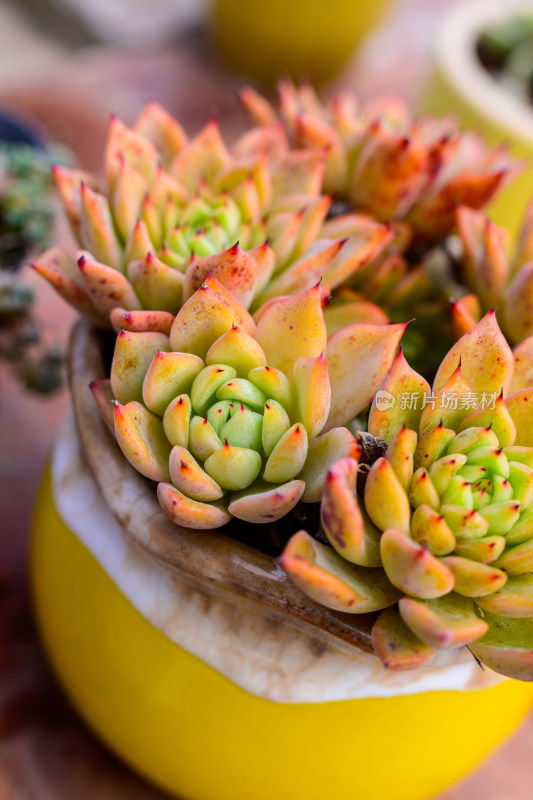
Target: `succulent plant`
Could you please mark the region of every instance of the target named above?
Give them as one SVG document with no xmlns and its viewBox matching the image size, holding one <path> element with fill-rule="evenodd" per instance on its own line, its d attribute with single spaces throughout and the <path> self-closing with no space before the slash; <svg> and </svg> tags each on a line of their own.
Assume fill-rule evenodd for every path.
<svg viewBox="0 0 533 800">
<path fill-rule="evenodd" d="M 459 132 L 457 121 L 452 118 L 412 117 L 405 103 L 399 97 L 381 97 L 360 109 L 353 93 L 343 91 L 331 97 L 327 104 L 321 103 L 310 85 L 296 86 L 288 80 L 279 83 L 279 114 L 269 102 L 250 88 L 241 89 L 240 98 L 245 107 L 259 125 L 272 126 L 281 119 L 293 147 L 327 153 L 323 189 L 347 201 L 351 209 L 368 213 L 380 221 L 406 220 L 417 238 L 434 240 L 443 238 L 454 229 L 454 209 L 461 204 L 478 210 L 486 205 L 517 169 L 503 145 L 489 150 L 473 131 Z"/>
<path fill-rule="evenodd" d="M 432 387 L 410 367 L 400 351 L 371 406 L 368 428 L 383 446 L 381 455 L 363 469 L 355 456 L 341 458 L 328 470 L 321 505 L 321 525 L 329 546 L 302 530 L 294 535 L 285 548 L 280 561 L 295 583 L 314 600 L 340 612 L 357 613 L 381 611 L 371 631 L 375 652 L 387 667 L 403 669 L 427 663 L 438 650 L 466 645 L 483 662 L 500 673 L 533 681 L 533 388 L 533 359 L 515 359 L 491 311 L 455 344 L 441 364 Z"/>
<path fill-rule="evenodd" d="M 40 151 L 33 147 L 25 144 L 10 144 L 0 141 L 0 269 L 13 269 L 19 265 L 24 253 L 28 247 L 47 247 L 51 236 L 55 211 L 53 200 L 54 188 L 50 173 L 50 165 L 54 159 L 67 164 L 72 158 L 64 148 L 55 147 L 51 152 Z"/>
<path fill-rule="evenodd" d="M 358 450 L 353 435 L 344 425 L 368 404 L 392 362 L 405 325 L 353 324 L 327 339 L 319 285 L 295 295 L 270 301 L 255 324 L 245 307 L 211 275 L 178 312 L 169 331 L 122 332 L 117 336 L 110 379 L 93 383 L 92 390 L 126 458 L 142 475 L 159 482 L 158 495 L 162 508 L 175 523 L 195 528 L 214 528 L 226 524 L 233 516 L 251 522 L 273 522 L 288 512 L 301 500 L 314 503 L 320 499 L 325 471 L 338 456 L 351 456 Z"/>
<path fill-rule="evenodd" d="M 34 266 L 79 312 L 108 323 L 112 310 L 161 312 L 154 319 L 164 319 L 163 314 L 176 314 L 211 272 L 246 308 L 256 308 L 274 296 L 291 294 L 309 287 L 321 279 L 332 289 L 383 252 L 395 237 L 391 228 L 363 215 L 350 215 L 339 237 L 325 221 L 333 199 L 321 194 L 326 156 L 315 150 L 290 150 L 282 125 L 251 129 L 243 134 L 229 151 L 214 120 L 190 141 L 177 121 L 156 104 L 148 104 L 131 130 L 115 117 L 111 123 L 105 157 L 106 187 L 98 192 L 93 176 L 78 170 L 55 168 L 56 182 L 72 227 L 81 248 L 75 260 L 58 248 L 52 248 L 35 261 Z"/>
<path fill-rule="evenodd" d="M 464 332 L 479 320 L 481 314 L 494 306 L 500 309 L 505 333 L 511 342 L 520 343 L 533 334 L 533 199 L 528 205 L 514 253 L 509 257 L 507 250 L 508 232 L 494 223 L 482 212 L 463 207 L 457 208 L 457 228 L 462 248 L 460 256 L 460 271 L 462 280 L 473 293 L 462 297 L 455 305 L 453 311 L 457 332 Z"/>
</svg>

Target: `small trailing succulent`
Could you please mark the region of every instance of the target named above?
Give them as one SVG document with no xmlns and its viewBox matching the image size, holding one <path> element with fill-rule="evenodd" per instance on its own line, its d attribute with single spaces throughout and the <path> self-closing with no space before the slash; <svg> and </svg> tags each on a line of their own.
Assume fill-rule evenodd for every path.
<svg viewBox="0 0 533 800">
<path fill-rule="evenodd" d="M 352 613 L 381 612 L 372 630 L 376 653 L 391 669 L 425 665 L 438 648 L 468 644 L 482 661 L 504 674 L 533 679 L 529 623 L 533 608 L 530 508 L 533 503 L 532 423 L 533 337 L 525 338 L 512 354 L 491 310 L 479 319 L 496 292 L 481 263 L 493 257 L 496 238 L 482 232 L 483 207 L 516 169 L 503 148 L 487 150 L 475 134 L 458 132 L 451 120 L 411 119 L 402 103 L 388 99 L 359 110 L 345 93 L 323 107 L 309 87 L 280 86 L 280 116 L 262 97 L 246 89 L 241 98 L 258 123 L 228 148 L 212 120 L 193 140 L 158 104 L 149 104 L 131 129 L 113 118 L 105 154 L 105 186 L 80 170 L 55 168 L 55 179 L 80 248 L 74 257 L 54 247 L 35 260 L 34 267 L 81 313 L 116 332 L 110 378 L 91 383 L 94 398 L 126 458 L 143 475 L 158 483 L 159 504 L 175 524 L 204 530 L 224 526 L 235 518 L 249 525 L 295 520 L 301 503 L 320 512 L 320 525 L 306 533 L 288 524 L 281 564 L 299 587 L 327 607 Z M 424 372 L 436 374 L 433 387 L 407 363 L 423 351 Z M 409 340 L 405 320 L 417 313 L 426 326 Z M 528 260 L 529 225 L 519 248 Z M 460 341 L 442 358 L 452 341 L 452 322 Z M 460 396 L 460 404 L 441 406 L 449 395 Z"/>
<path fill-rule="evenodd" d="M 51 239 L 55 207 L 54 183 L 50 171 L 51 160 L 67 160 L 68 154 L 57 147 L 51 152 L 40 151 L 28 145 L 0 143 L 0 359 L 10 365 L 18 377 L 28 389 L 42 393 L 50 393 L 61 385 L 62 356 L 58 347 L 47 343 L 45 334 L 32 312 L 34 297 L 33 289 L 26 284 L 17 272 L 25 255 L 32 249 L 46 247 Z"/>
<path fill-rule="evenodd" d="M 328 469 L 321 505 L 321 533 L 327 537 L 327 546 L 303 530 L 295 534 L 286 545 L 280 562 L 296 584 L 314 600 L 333 609 L 354 614 L 381 611 L 371 631 L 375 652 L 388 668 L 405 669 L 428 663 L 438 650 L 467 645 L 482 662 L 505 675 L 530 681 L 533 677 L 533 429 L 533 361 L 525 366 L 509 347 L 496 322 L 492 311 L 456 343 L 440 365 L 432 387 L 398 355 L 375 398 L 369 414 L 369 432 L 382 440 L 383 452 L 364 472 L 364 488 L 357 494 L 358 458 L 342 458 Z M 380 407 L 380 397 L 392 401 Z"/>
<path fill-rule="evenodd" d="M 500 22 L 487 27 L 478 38 L 476 49 L 478 57 L 485 69 L 507 90 L 529 103 L 533 103 L 533 13 L 524 9 L 524 13 L 515 14 Z"/>
</svg>

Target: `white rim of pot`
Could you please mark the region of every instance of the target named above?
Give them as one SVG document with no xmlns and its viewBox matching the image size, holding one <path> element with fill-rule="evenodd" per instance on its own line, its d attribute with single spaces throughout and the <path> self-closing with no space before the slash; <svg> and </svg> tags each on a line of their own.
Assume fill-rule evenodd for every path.
<svg viewBox="0 0 533 800">
<path fill-rule="evenodd" d="M 444 18 L 436 43 L 436 56 L 437 64 L 455 91 L 459 94 L 482 115 L 488 118 L 498 127 L 509 130 L 513 136 L 533 146 L 533 109 L 498 84 L 483 67 L 476 56 L 475 43 L 479 35 L 487 25 L 505 20 L 521 11 L 533 12 L 532 0 L 508 0 L 504 3 L 499 0 L 473 0 L 467 4 L 460 4 Z"/>
</svg>

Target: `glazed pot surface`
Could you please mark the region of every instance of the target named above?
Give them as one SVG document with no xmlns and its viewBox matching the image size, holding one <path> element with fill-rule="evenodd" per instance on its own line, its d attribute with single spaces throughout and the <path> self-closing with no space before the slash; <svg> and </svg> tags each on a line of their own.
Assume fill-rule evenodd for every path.
<svg viewBox="0 0 533 800">
<path fill-rule="evenodd" d="M 444 691 L 397 697 L 294 704 L 271 702 L 244 691 L 224 676 L 165 637 L 132 607 L 96 560 L 67 527 L 56 510 L 49 473 L 43 481 L 35 515 L 31 559 L 31 577 L 38 623 L 47 653 L 61 683 L 84 718 L 109 746 L 139 772 L 175 795 L 190 800 L 317 800 L 329 796 L 342 800 L 358 797 L 368 800 L 422 800 L 430 798 L 468 772 L 517 726 L 533 700 L 533 686 L 510 681 L 479 691 Z"/>
</svg>

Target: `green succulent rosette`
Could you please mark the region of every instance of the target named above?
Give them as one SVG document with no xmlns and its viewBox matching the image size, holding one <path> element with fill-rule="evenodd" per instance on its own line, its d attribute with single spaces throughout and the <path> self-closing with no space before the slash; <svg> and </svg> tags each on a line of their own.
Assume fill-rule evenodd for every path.
<svg viewBox="0 0 533 800">
<path fill-rule="evenodd" d="M 157 103 L 149 103 L 131 128 L 115 117 L 111 121 L 104 159 L 104 182 L 81 170 L 56 167 L 53 175 L 79 249 L 73 256 L 56 246 L 42 254 L 33 265 L 78 312 L 109 325 L 109 317 L 115 329 L 152 330 L 164 329 L 211 272 L 245 307 L 254 309 L 275 296 L 293 294 L 314 285 L 320 278 L 331 289 L 393 245 L 394 233 L 388 226 L 362 215 L 350 215 L 341 237 L 326 221 L 334 198 L 321 194 L 327 154 L 309 149 L 291 150 L 282 125 L 250 128 L 229 147 L 222 138 L 217 123 L 212 119 L 195 137 L 189 138 L 180 124 Z M 123 312 L 132 312 L 131 321 L 124 323 Z"/>
<path fill-rule="evenodd" d="M 374 400 L 369 414 L 369 432 L 383 440 L 384 452 L 369 467 L 361 497 L 357 497 L 358 458 L 342 458 L 327 473 L 321 505 L 321 523 L 330 547 L 303 531 L 293 535 L 282 556 L 282 565 L 299 587 L 317 601 L 335 610 L 353 613 L 381 611 L 371 631 L 375 652 L 388 668 L 412 668 L 428 662 L 438 650 L 468 645 L 477 657 L 494 670 L 519 679 L 533 680 L 533 413 L 532 368 L 516 370 L 513 355 L 496 322 L 494 311 L 489 313 L 453 347 L 440 366 L 433 387 L 411 369 L 400 351 Z M 382 404 L 380 396 L 397 401 Z"/>
<path fill-rule="evenodd" d="M 255 321 L 240 302 L 211 274 L 177 314 L 168 335 L 155 331 L 121 331 L 116 340 L 110 379 L 92 383 L 93 393 L 126 458 L 144 476 L 159 483 L 157 496 L 164 511 L 177 525 L 208 529 L 220 527 L 235 517 L 253 523 L 271 523 L 288 513 L 300 501 L 319 502 L 328 466 L 341 455 L 352 456 L 358 452 L 354 436 L 344 425 L 368 404 L 392 361 L 405 325 L 378 326 L 355 324 L 327 339 L 319 285 L 290 297 L 272 300 Z"/>
</svg>

